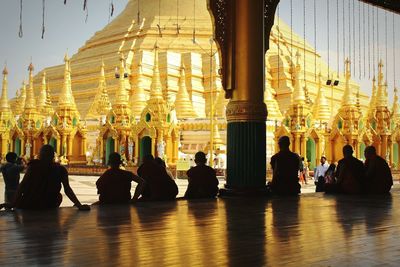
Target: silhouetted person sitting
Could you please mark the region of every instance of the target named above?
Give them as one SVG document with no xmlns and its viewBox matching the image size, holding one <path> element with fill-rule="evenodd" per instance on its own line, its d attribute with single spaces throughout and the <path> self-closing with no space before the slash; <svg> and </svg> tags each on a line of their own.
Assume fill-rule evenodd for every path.
<svg viewBox="0 0 400 267">
<path fill-rule="evenodd" d="M 64 188 L 64 191 L 68 198 L 81 210 L 90 210 L 89 205 L 82 205 L 77 198 L 69 184 L 68 175 L 66 168 L 54 162 L 54 150 L 52 146 L 48 145 L 44 145 L 40 151 L 39 159 L 30 161 L 25 175 L 17 190 L 14 206 L 21 209 L 41 209 L 58 208 L 62 201 L 62 195 L 60 194 L 61 184 Z"/>
<path fill-rule="evenodd" d="M 191 168 L 187 171 L 188 179 L 188 187 L 185 193 L 184 197 L 189 199 L 202 198 L 214 198 L 217 196 L 219 188 L 218 187 L 219 182 L 216 176 L 215 170 L 209 166 L 205 165 L 207 161 L 206 156 L 203 152 L 197 152 L 195 155 L 195 160 L 196 166 Z"/>
<path fill-rule="evenodd" d="M 361 184 L 363 180 L 365 170 L 362 162 L 353 156 L 353 149 L 351 145 L 346 145 L 343 147 L 343 151 L 344 159 L 339 160 L 335 175 L 336 177 L 336 184 L 329 186 L 325 186 L 325 191 L 329 193 L 337 193 L 356 194 L 361 192 Z"/>
<path fill-rule="evenodd" d="M 135 175 L 131 172 L 120 169 L 122 162 L 120 154 L 115 152 L 110 154 L 108 162 L 110 169 L 104 172 L 97 181 L 96 184 L 99 196 L 99 204 L 119 204 L 128 203 L 132 200 L 132 201 L 136 201 L 139 197 L 144 189 L 145 181 L 141 178 Z M 131 184 L 132 180 L 138 184 L 135 190 L 134 197 L 131 200 Z"/>
<path fill-rule="evenodd" d="M 161 166 L 156 163 L 152 155 L 148 155 L 143 158 L 143 162 L 137 171 L 139 176 L 145 180 L 146 182 L 144 191 L 142 193 L 142 198 L 139 200 L 174 200 L 178 192 L 178 188 L 175 182 L 167 173 L 164 167 Z"/>
<path fill-rule="evenodd" d="M 299 175 L 300 165 L 300 158 L 297 154 L 290 151 L 289 148 L 290 144 L 290 140 L 288 136 L 283 136 L 279 139 L 278 143 L 280 151 L 271 158 L 271 164 L 273 172 L 273 177 L 270 186 L 272 193 L 276 194 L 289 195 L 296 195 L 300 193 Z"/>
<path fill-rule="evenodd" d="M 3 176 L 5 184 L 5 188 L 4 201 L 6 204 L 10 204 L 14 201 L 16 192 L 20 181 L 20 174 L 25 168 L 24 164 L 21 159 L 18 159 L 17 153 L 11 152 L 6 153 L 6 163 L 1 166 L 0 170 Z"/>
<path fill-rule="evenodd" d="M 364 185 L 364 192 L 372 194 L 384 194 L 389 193 L 391 188 L 393 184 L 393 180 L 390 168 L 385 159 L 377 155 L 375 147 L 369 146 L 365 149 L 364 153 L 366 160 L 365 162 L 366 174 Z"/>
<path fill-rule="evenodd" d="M 156 164 L 157 164 L 165 169 L 167 173 L 170 177 L 172 179 L 174 179 L 174 177 L 170 170 L 168 169 L 164 160 L 158 157 L 157 156 L 154 160 Z"/>
</svg>

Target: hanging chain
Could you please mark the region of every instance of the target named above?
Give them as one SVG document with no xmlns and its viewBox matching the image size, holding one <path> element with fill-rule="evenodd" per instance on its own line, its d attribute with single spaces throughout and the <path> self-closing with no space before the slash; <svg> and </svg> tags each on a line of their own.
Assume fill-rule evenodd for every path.
<svg viewBox="0 0 400 267">
<path fill-rule="evenodd" d="M 193 0 L 193 40 L 192 40 L 195 45 L 196 42 L 196 0 Z"/>
<path fill-rule="evenodd" d="M 385 61 L 386 67 L 385 71 L 386 81 L 388 78 L 388 44 L 387 46 L 388 42 L 388 37 L 387 26 L 388 28 L 387 23 L 387 13 L 385 10 L 385 45 L 386 43 L 385 48 L 386 46 L 385 55 Z"/>
<path fill-rule="evenodd" d="M 158 9 L 159 9 L 158 12 L 159 13 L 158 16 L 158 22 L 157 26 L 159 31 L 159 37 L 162 37 L 161 24 L 161 19 L 160 21 L 161 13 L 161 0 L 158 1 L 159 6 Z"/>
<path fill-rule="evenodd" d="M 355 15 L 355 0 L 353 0 L 352 3 L 352 7 L 353 11 L 352 13 L 353 25 L 352 23 L 353 31 L 353 62 L 352 60 L 353 67 L 353 72 L 355 77 L 356 73 L 356 41 L 355 24 L 356 24 Z"/>
<path fill-rule="evenodd" d="M 342 5 L 343 13 L 342 11 L 343 19 L 343 27 L 342 31 L 343 37 L 343 64 L 345 64 L 346 54 L 346 34 L 345 27 L 346 23 L 345 8 L 345 0 L 342 1 Z M 342 66 L 344 66 L 343 70 L 345 70 L 345 65 Z"/>
<path fill-rule="evenodd" d="M 317 50 L 317 32 L 316 15 L 317 17 L 316 10 L 316 0 L 314 0 L 314 18 L 314 48 L 316 52 Z M 317 54 L 315 51 L 314 56 L 314 77 L 315 83 L 317 80 Z"/>
<path fill-rule="evenodd" d="M 180 33 L 179 20 L 179 0 L 177 0 L 177 16 L 176 20 L 177 18 L 176 25 L 176 29 L 178 35 Z"/>
<path fill-rule="evenodd" d="M 337 78 L 339 78 L 340 64 L 340 59 L 339 61 L 340 55 L 340 51 L 339 34 L 339 0 L 337 0 L 336 3 L 336 30 L 337 48 L 337 59 L 336 57 L 337 63 Z"/>
<path fill-rule="evenodd" d="M 376 73 L 375 58 L 375 10 L 376 9 L 372 8 L 372 40 L 373 44 L 372 51 L 372 60 L 373 68 L 374 78 Z"/>
<path fill-rule="evenodd" d="M 348 59 L 351 60 L 352 52 L 352 46 L 351 31 L 352 27 L 351 26 L 351 1 L 349 0 L 348 3 L 349 19 L 348 25 L 349 29 L 348 27 L 349 39 L 349 54 Z"/>
<path fill-rule="evenodd" d="M 280 85 L 280 4 L 278 4 L 277 11 L 278 15 L 277 27 L 277 33 L 278 33 L 277 37 L 277 41 L 278 49 L 277 57 L 278 63 L 277 61 L 278 69 L 278 73 L 277 71 L 278 78 L 277 87 L 279 91 Z M 268 90 L 268 88 L 265 89 Z"/>
<path fill-rule="evenodd" d="M 44 39 L 45 29 L 45 0 L 42 0 L 42 32 L 41 39 Z"/>
<path fill-rule="evenodd" d="M 64 0 L 64 5 L 68 4 L 67 3 L 67 0 Z"/>
<path fill-rule="evenodd" d="M 304 79 L 304 83 L 306 83 L 306 2 L 307 1 L 303 0 L 303 30 L 304 28 L 303 35 L 303 50 L 304 56 L 303 61 L 304 65 L 303 63 L 304 68 L 303 73 Z"/>
<path fill-rule="evenodd" d="M 366 75 L 366 52 L 365 43 L 366 39 L 365 30 L 365 6 L 366 5 L 362 4 L 362 13 L 363 29 L 363 76 L 365 79 Z"/>
<path fill-rule="evenodd" d="M 85 22 L 86 24 L 88 20 L 89 11 L 88 10 L 88 0 L 84 0 L 83 10 L 86 11 Z"/>
<path fill-rule="evenodd" d="M 291 53 L 291 58 L 293 58 L 293 0 L 290 0 L 290 26 L 291 30 L 290 35 L 291 46 L 291 50 L 290 55 Z"/>
<path fill-rule="evenodd" d="M 329 0 L 326 1 L 327 5 L 327 36 L 328 54 L 328 79 L 330 79 L 330 19 Z"/>
<path fill-rule="evenodd" d="M 358 69 L 359 74 L 359 78 L 361 81 L 361 4 L 362 3 L 358 2 L 358 55 L 359 71 Z"/>
<path fill-rule="evenodd" d="M 394 88 L 396 88 L 396 54 L 395 37 L 396 39 L 395 30 L 395 15 L 393 12 L 393 28 L 392 26 L 393 34 L 393 66 L 393 80 Z"/>
<path fill-rule="evenodd" d="M 20 39 L 21 38 L 23 37 L 23 29 L 22 22 L 23 6 L 23 0 L 20 0 L 20 22 L 18 35 Z"/>
<path fill-rule="evenodd" d="M 138 0 L 137 5 L 137 20 L 139 24 L 140 22 L 140 0 Z"/>
<path fill-rule="evenodd" d="M 371 6 L 367 5 L 368 11 L 367 22 L 368 20 L 368 74 L 370 80 L 371 76 L 371 54 L 370 47 L 371 49 L 370 36 L 370 29 L 371 31 L 370 22 L 370 7 Z"/>
</svg>

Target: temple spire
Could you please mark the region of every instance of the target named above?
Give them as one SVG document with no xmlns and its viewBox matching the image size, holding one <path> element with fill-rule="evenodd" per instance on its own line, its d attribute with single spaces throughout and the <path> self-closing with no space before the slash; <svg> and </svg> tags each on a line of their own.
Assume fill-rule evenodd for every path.
<svg viewBox="0 0 400 267">
<path fill-rule="evenodd" d="M 130 97 L 130 102 L 132 115 L 136 117 L 140 117 L 141 113 L 146 106 L 146 94 L 144 90 L 145 85 L 144 81 L 143 72 L 143 68 L 141 63 L 139 63 L 138 66 L 137 74 L 133 79 L 133 91 Z"/>
<path fill-rule="evenodd" d="M 351 71 L 350 67 L 351 63 L 349 59 L 347 58 L 345 62 L 345 89 L 343 97 L 342 104 L 344 106 L 355 106 L 355 101 L 351 85 L 350 84 L 351 75 Z"/>
<path fill-rule="evenodd" d="M 38 102 L 38 107 L 40 108 L 44 107 L 46 103 L 47 93 L 46 75 L 46 72 L 43 72 L 42 77 L 41 89 L 40 92 Z"/>
<path fill-rule="evenodd" d="M 396 121 L 394 122 L 399 122 L 400 120 L 400 110 L 399 103 L 398 90 L 395 86 L 394 91 L 394 97 L 392 111 L 392 120 Z"/>
<path fill-rule="evenodd" d="M 268 119 L 277 120 L 281 120 L 283 117 L 278 104 L 271 91 L 271 85 L 270 81 L 272 78 L 270 72 L 265 73 L 267 77 L 266 79 L 264 97 L 264 101 L 267 106 L 268 114 Z"/>
<path fill-rule="evenodd" d="M 294 91 L 293 89 L 292 97 L 293 101 L 291 102 L 294 104 L 305 104 L 306 99 L 304 91 L 304 88 L 301 87 L 300 82 L 299 73 L 300 75 L 300 67 L 301 69 L 300 62 L 300 58 L 301 56 L 298 50 L 296 53 L 296 64 L 292 69 L 292 80 Z"/>
<path fill-rule="evenodd" d="M 175 104 L 175 108 L 178 119 L 182 119 L 193 118 L 197 117 L 197 116 L 193 108 L 193 106 L 186 88 L 186 80 L 185 69 L 183 65 L 183 63 L 180 70 L 179 89 L 176 98 Z"/>
<path fill-rule="evenodd" d="M 380 60 L 378 67 L 378 83 L 376 101 L 376 107 L 386 107 L 388 106 L 388 102 L 386 88 L 387 85 L 386 84 L 384 81 L 383 68 L 384 65 L 382 60 Z"/>
<path fill-rule="evenodd" d="M 32 63 L 31 62 L 28 68 L 29 72 L 29 84 L 28 88 L 26 92 L 26 97 L 24 109 L 26 110 L 35 109 L 36 107 L 34 92 L 33 83 L 33 75 L 34 67 Z"/>
<path fill-rule="evenodd" d="M 6 67 L 4 67 L 2 74 L 3 74 L 2 89 L 2 91 L 0 103 L 0 110 L 3 111 L 9 111 L 10 109 L 10 107 L 8 99 L 8 82 L 7 78 L 8 74 L 8 71 Z"/>
<path fill-rule="evenodd" d="M 325 89 L 322 84 L 322 77 L 321 73 L 319 73 L 318 78 L 318 94 L 314 104 L 313 114 L 315 119 L 320 121 L 327 122 L 329 121 L 331 117 L 331 113 L 328 101 L 325 94 Z"/>
<path fill-rule="evenodd" d="M 75 110 L 76 110 L 76 108 L 75 101 L 72 93 L 72 89 L 71 74 L 70 60 L 67 54 L 65 54 L 64 59 L 65 64 L 64 69 L 64 80 L 62 89 L 59 96 L 59 102 L 58 102 L 60 107 L 70 107 Z"/>
<path fill-rule="evenodd" d="M 105 73 L 105 68 L 104 61 L 102 61 L 100 72 L 99 84 L 96 96 L 89 109 L 88 116 L 107 115 L 108 113 L 111 109 L 111 105 L 108 94 Z"/>
<path fill-rule="evenodd" d="M 115 104 L 120 105 L 128 105 L 129 99 L 128 90 L 127 92 L 125 81 L 126 76 L 125 78 L 126 73 L 125 70 L 126 70 L 125 65 L 125 58 L 123 54 L 124 53 L 121 53 L 120 58 L 119 73 L 118 71 L 119 77 L 119 86 L 118 90 L 116 94 L 116 99 Z"/>
<path fill-rule="evenodd" d="M 150 98 L 153 99 L 163 99 L 162 88 L 161 80 L 160 76 L 159 67 L 159 56 L 158 47 L 156 43 L 154 50 L 154 59 L 153 74 L 150 93 Z"/>
</svg>

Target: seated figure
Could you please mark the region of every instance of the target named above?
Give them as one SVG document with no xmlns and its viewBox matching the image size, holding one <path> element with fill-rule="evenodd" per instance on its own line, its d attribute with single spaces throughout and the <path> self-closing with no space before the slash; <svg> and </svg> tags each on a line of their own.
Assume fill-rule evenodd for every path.
<svg viewBox="0 0 400 267">
<path fill-rule="evenodd" d="M 328 193 L 335 193 L 356 194 L 361 193 L 362 183 L 365 171 L 363 163 L 359 160 L 353 156 L 353 149 L 351 145 L 344 145 L 343 150 L 344 159 L 339 160 L 335 175 L 336 179 L 336 183 L 325 187 L 325 191 Z"/>
<path fill-rule="evenodd" d="M 62 196 L 60 192 L 62 185 L 67 196 L 80 210 L 88 210 L 91 208 L 87 205 L 82 205 L 77 198 L 69 184 L 68 173 L 66 168 L 54 162 L 54 150 L 52 146 L 48 145 L 44 145 L 40 151 L 39 159 L 30 161 L 25 175 L 17 190 L 14 206 L 21 209 L 41 209 L 58 208 L 62 201 Z"/>
<path fill-rule="evenodd" d="M 365 164 L 366 171 L 366 175 L 363 188 L 365 193 L 376 194 L 385 194 L 389 193 L 393 184 L 393 180 L 390 168 L 385 159 L 377 155 L 375 147 L 369 146 L 365 148 L 364 154 L 366 159 Z"/>
<path fill-rule="evenodd" d="M 108 165 L 110 165 L 110 169 L 103 173 L 97 181 L 96 184 L 99 196 L 99 204 L 118 204 L 129 203 L 131 200 L 131 182 L 133 181 L 138 184 L 135 191 L 132 201 L 137 200 L 141 194 L 143 190 L 145 185 L 145 181 L 141 178 L 135 175 L 131 172 L 120 169 L 122 162 L 120 154 L 114 152 L 109 155 Z"/>
<path fill-rule="evenodd" d="M 189 199 L 200 198 L 214 198 L 217 196 L 219 188 L 218 187 L 219 182 L 216 176 L 215 170 L 209 166 L 205 165 L 207 161 L 206 156 L 203 152 L 197 152 L 195 155 L 195 160 L 196 166 L 191 168 L 187 171 L 188 179 L 188 187 L 184 197 Z"/>
<path fill-rule="evenodd" d="M 13 152 L 8 152 L 6 155 L 6 163 L 1 166 L 0 170 L 3 176 L 4 181 L 5 185 L 5 193 L 4 197 L 5 203 L 10 204 L 14 201 L 16 191 L 18 187 L 20 180 L 20 174 L 25 168 L 24 162 L 18 158 L 17 154 Z"/>
<path fill-rule="evenodd" d="M 175 199 L 178 192 L 178 188 L 174 180 L 167 173 L 165 168 L 156 163 L 152 155 L 148 155 L 143 158 L 143 164 L 139 167 L 137 172 L 139 176 L 145 180 L 145 187 L 143 191 L 141 200 L 171 200 Z"/>
<path fill-rule="evenodd" d="M 300 167 L 301 163 L 300 158 L 296 153 L 291 152 L 289 148 L 290 144 L 290 140 L 288 136 L 283 136 L 279 139 L 278 143 L 280 151 L 274 155 L 271 159 L 271 163 L 273 174 L 272 182 L 270 183 L 270 187 L 273 194 L 284 195 L 296 195 L 300 193 L 299 174 Z"/>
</svg>

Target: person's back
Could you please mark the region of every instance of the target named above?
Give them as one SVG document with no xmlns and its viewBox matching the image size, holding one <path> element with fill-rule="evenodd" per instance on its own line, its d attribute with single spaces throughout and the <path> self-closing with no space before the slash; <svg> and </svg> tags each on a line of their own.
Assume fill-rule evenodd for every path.
<svg viewBox="0 0 400 267">
<path fill-rule="evenodd" d="M 278 145 L 279 144 L 281 150 L 271 158 L 271 164 L 273 171 L 273 178 L 271 184 L 271 189 L 273 193 L 278 194 L 296 194 L 300 193 L 300 187 L 298 175 L 300 167 L 300 158 L 297 154 L 290 151 L 289 148 L 290 142 L 288 137 L 284 136 L 279 139 Z"/>
<path fill-rule="evenodd" d="M 25 175 L 17 190 L 15 201 L 12 206 L 23 209 L 42 209 L 55 208 L 59 207 L 62 201 L 61 188 L 64 187 L 64 191 L 67 196 L 79 210 L 90 210 L 89 205 L 82 205 L 77 198 L 69 184 L 68 175 L 66 168 L 54 162 L 54 148 L 49 145 L 44 145 L 40 150 L 40 160 L 32 160 L 29 164 Z"/>
<path fill-rule="evenodd" d="M 104 172 L 97 181 L 96 184 L 99 196 L 99 201 L 103 204 L 124 203 L 128 203 L 131 199 L 131 195 L 130 191 L 131 189 L 131 183 L 133 179 L 133 175 L 131 172 L 120 169 L 112 168 Z"/>
<path fill-rule="evenodd" d="M 154 162 L 154 158 L 150 155 L 147 155 L 142 164 L 139 168 L 137 172 L 140 177 L 146 181 L 145 188 L 142 194 L 142 200 L 174 200 L 178 192 L 178 188 L 175 182 L 167 173 L 165 169 Z"/>
<path fill-rule="evenodd" d="M 5 203 L 10 203 L 14 201 L 16 191 L 18 187 L 20 180 L 20 173 L 24 170 L 24 166 L 22 163 L 18 163 L 17 160 L 18 157 L 16 153 L 12 152 L 8 152 L 10 153 L 7 153 L 6 158 L 7 162 L 1 166 L 0 170 L 2 173 L 5 185 Z"/>
<path fill-rule="evenodd" d="M 367 147 L 365 151 L 366 160 L 365 163 L 366 171 L 366 175 L 364 185 L 364 192 L 372 194 L 384 194 L 389 193 L 391 188 L 393 184 L 393 179 L 390 168 L 385 159 L 377 155 L 376 156 L 376 151 L 374 147 Z"/>
<path fill-rule="evenodd" d="M 343 147 L 344 159 L 339 160 L 336 172 L 337 182 L 337 191 L 341 193 L 354 194 L 360 193 L 362 188 L 361 186 L 365 172 L 364 165 L 361 161 L 356 158 L 352 156 L 353 151 L 351 146 L 347 145 Z"/>
<path fill-rule="evenodd" d="M 206 157 L 204 153 L 198 152 L 195 157 L 195 161 L 197 166 L 193 167 L 187 171 L 188 179 L 188 187 L 185 193 L 185 198 L 213 198 L 217 196 L 219 190 L 218 186 L 219 182 L 216 176 L 215 170 L 209 166 L 205 165 Z"/>
<path fill-rule="evenodd" d="M 61 203 L 62 197 L 60 193 L 61 187 L 61 178 L 67 176 L 67 170 L 62 166 L 55 163 L 49 164 L 45 164 L 39 160 L 32 160 L 29 164 L 25 175 L 19 189 L 22 195 L 17 201 L 16 206 L 17 208 L 28 209 L 42 209 L 58 207 Z"/>
</svg>

